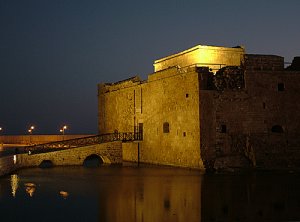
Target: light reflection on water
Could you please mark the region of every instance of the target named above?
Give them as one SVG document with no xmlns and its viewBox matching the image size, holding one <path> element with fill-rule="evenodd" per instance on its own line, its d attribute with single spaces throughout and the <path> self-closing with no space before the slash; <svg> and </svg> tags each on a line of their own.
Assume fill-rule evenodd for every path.
<svg viewBox="0 0 300 222">
<path fill-rule="evenodd" d="M 42 221 L 92 221 L 121 222 L 142 221 L 146 222 L 201 221 L 285 221 L 300 220 L 300 179 L 299 174 L 289 173 L 268 173 L 226 174 L 204 175 L 197 171 L 169 168 L 145 167 L 105 167 L 95 168 L 73 167 L 58 167 L 50 169 L 41 169 L 37 168 L 21 170 L 15 174 L 0 179 L 0 205 L 1 221 Z"/>
<path fill-rule="evenodd" d="M 18 175 L 14 174 L 12 175 L 11 176 L 11 188 L 12 196 L 15 197 L 16 195 L 16 194 L 18 187 L 18 179 L 19 181 Z"/>
</svg>

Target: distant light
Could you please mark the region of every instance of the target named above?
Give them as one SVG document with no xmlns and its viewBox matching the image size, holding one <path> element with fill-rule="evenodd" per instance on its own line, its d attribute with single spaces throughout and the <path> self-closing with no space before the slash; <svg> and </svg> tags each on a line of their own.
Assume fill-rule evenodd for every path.
<svg viewBox="0 0 300 222">
<path fill-rule="evenodd" d="M 36 128 L 33 126 L 30 127 L 31 131 L 32 130 Z"/>
<path fill-rule="evenodd" d="M 17 156 L 15 154 L 13 157 L 14 164 L 18 163 L 17 162 Z"/>
<path fill-rule="evenodd" d="M 65 125 L 60 129 L 60 131 L 64 136 L 65 132 L 65 131 L 68 127 L 69 126 Z"/>
<path fill-rule="evenodd" d="M 69 195 L 69 193 L 65 191 L 60 191 L 59 193 L 65 200 Z"/>
</svg>

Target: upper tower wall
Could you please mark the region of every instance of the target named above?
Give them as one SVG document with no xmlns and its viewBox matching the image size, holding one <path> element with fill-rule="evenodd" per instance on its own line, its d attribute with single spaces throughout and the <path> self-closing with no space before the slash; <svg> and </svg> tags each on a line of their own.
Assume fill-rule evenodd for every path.
<svg viewBox="0 0 300 222">
<path fill-rule="evenodd" d="M 198 66 L 205 66 L 211 68 L 214 72 L 225 66 L 240 66 L 243 61 L 245 52 L 244 48 L 240 47 L 232 48 L 225 47 L 209 46 L 199 45 L 194 47 L 176 54 L 154 61 L 154 70 L 155 72 L 169 68 L 174 66 L 185 67 L 193 65 Z"/>
<path fill-rule="evenodd" d="M 280 56 L 272 55 L 262 55 L 252 54 L 249 54 L 245 55 L 245 67 L 247 70 L 258 71 L 283 71 L 284 69 L 284 58 Z"/>
</svg>

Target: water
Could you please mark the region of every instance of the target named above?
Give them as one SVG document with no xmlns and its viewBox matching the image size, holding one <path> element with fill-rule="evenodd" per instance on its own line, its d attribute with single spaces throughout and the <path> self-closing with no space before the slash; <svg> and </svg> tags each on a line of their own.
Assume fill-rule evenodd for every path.
<svg viewBox="0 0 300 222">
<path fill-rule="evenodd" d="M 33 168 L 20 170 L 15 174 L 0 178 L 0 221 L 102 221 L 109 222 L 122 221 L 127 222 L 142 221 L 146 222 L 219 221 L 300 221 L 300 175 L 296 173 L 281 172 L 271 173 L 266 172 L 233 174 L 211 174 L 205 175 L 198 171 L 148 166 L 137 167 L 132 166 L 118 167 L 103 167 L 95 168 L 73 167 L 58 167 L 47 169 Z"/>
</svg>

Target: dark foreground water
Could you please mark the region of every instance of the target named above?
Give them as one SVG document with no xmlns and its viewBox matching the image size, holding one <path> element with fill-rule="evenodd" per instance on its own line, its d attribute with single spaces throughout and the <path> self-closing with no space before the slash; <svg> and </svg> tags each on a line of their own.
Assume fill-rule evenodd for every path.
<svg viewBox="0 0 300 222">
<path fill-rule="evenodd" d="M 59 167 L 48 169 L 42 169 L 36 168 L 20 170 L 15 174 L 0 178 L 0 221 L 55 221 L 94 221 L 113 222 L 117 221 L 132 222 L 138 221 L 151 222 L 173 222 L 180 221 L 184 222 L 203 221 L 300 221 L 300 175 L 295 173 L 280 172 L 272 173 L 263 172 L 257 173 L 203 175 L 201 172 L 178 169 L 143 166 L 144 167 L 105 167 L 95 168 L 73 167 Z"/>
</svg>

